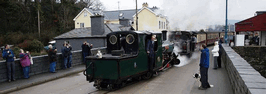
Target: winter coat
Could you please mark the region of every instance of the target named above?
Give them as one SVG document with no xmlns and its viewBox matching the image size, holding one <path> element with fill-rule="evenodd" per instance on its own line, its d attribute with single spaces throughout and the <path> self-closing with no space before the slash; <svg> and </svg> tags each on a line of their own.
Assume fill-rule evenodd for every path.
<svg viewBox="0 0 266 94">
<path fill-rule="evenodd" d="M 52 49 L 51 48 L 48 52 L 48 56 L 50 63 L 57 61 L 57 57 L 56 52 Z"/>
<path fill-rule="evenodd" d="M 201 51 L 200 66 L 202 67 L 209 68 L 209 49 L 207 48 L 203 49 Z"/>
<path fill-rule="evenodd" d="M 82 46 L 82 52 L 84 53 L 88 53 L 88 45 L 86 44 L 82 44 L 81 48 Z"/>
<path fill-rule="evenodd" d="M 62 51 L 61 49 L 63 57 L 68 57 L 73 54 L 72 53 L 71 51 L 72 49 L 71 45 L 69 48 L 65 47 L 63 47 Z"/>
<path fill-rule="evenodd" d="M 5 50 L 7 49 L 3 50 L 3 51 L 2 55 L 5 60 L 6 58 L 6 62 L 13 62 L 14 60 L 14 55 L 12 50 L 10 49 Z M 9 52 L 9 53 L 6 52 L 10 51 Z"/>
<path fill-rule="evenodd" d="M 212 51 L 213 56 L 219 56 L 219 52 L 218 54 L 219 50 L 219 45 L 215 45 Z"/>
<path fill-rule="evenodd" d="M 21 66 L 24 67 L 30 66 L 31 62 L 30 61 L 29 54 L 25 53 L 21 53 L 19 54 Z"/>
</svg>

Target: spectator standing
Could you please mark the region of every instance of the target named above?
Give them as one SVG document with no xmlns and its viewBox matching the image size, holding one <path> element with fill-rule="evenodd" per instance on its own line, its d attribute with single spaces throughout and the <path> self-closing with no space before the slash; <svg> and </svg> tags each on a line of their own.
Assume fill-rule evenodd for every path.
<svg viewBox="0 0 266 94">
<path fill-rule="evenodd" d="M 57 49 L 53 49 L 53 46 L 51 45 L 47 46 L 49 47 L 48 54 L 49 59 L 50 63 L 50 70 L 48 70 L 52 73 L 56 73 L 56 68 L 57 54 L 56 56 Z"/>
<path fill-rule="evenodd" d="M 83 61 L 85 64 L 85 57 L 88 56 L 89 52 L 88 54 L 89 50 L 89 48 L 87 42 L 88 41 L 84 41 L 81 47 L 82 47 L 82 49 Z"/>
<path fill-rule="evenodd" d="M 209 50 L 206 46 L 206 45 L 203 44 L 201 48 L 199 49 L 201 49 L 201 53 L 200 64 L 199 63 L 200 68 L 200 72 L 201 76 L 200 80 L 201 82 L 201 86 L 199 88 L 200 90 L 204 90 L 211 87 L 208 81 L 208 75 L 209 61 Z"/>
<path fill-rule="evenodd" d="M 64 43 L 62 48 L 61 49 L 62 56 L 63 60 L 63 69 L 66 69 L 67 67 L 67 58 L 68 54 L 67 56 L 65 51 L 66 49 L 66 43 Z"/>
<path fill-rule="evenodd" d="M 217 69 L 218 65 L 217 66 L 217 61 L 219 54 L 218 52 L 219 50 L 218 40 L 217 42 L 216 40 L 215 45 L 212 51 L 213 57 L 213 69 Z"/>
<path fill-rule="evenodd" d="M 88 44 L 88 56 L 90 56 L 92 54 L 91 51 L 91 50 L 93 46 L 93 44 L 89 44 L 91 45 Z"/>
<path fill-rule="evenodd" d="M 66 42 L 66 46 L 64 51 L 67 58 L 65 63 L 67 68 L 71 68 L 72 60 L 72 51 L 71 53 L 72 49 L 72 48 L 69 42 L 70 41 Z"/>
<path fill-rule="evenodd" d="M 222 36 L 219 41 L 219 50 L 218 54 L 219 52 L 218 61 L 218 68 L 221 68 L 221 62 L 222 50 L 221 51 L 223 41 L 222 40 L 223 36 Z"/>
<path fill-rule="evenodd" d="M 6 59 L 7 68 L 8 82 L 11 82 L 11 80 L 15 81 L 15 61 L 14 63 L 15 56 L 12 50 L 11 50 L 9 45 L 6 45 L 4 50 L 3 51 L 2 55 L 4 59 Z"/>
<path fill-rule="evenodd" d="M 23 49 L 20 49 L 20 55 L 19 53 L 20 61 L 21 65 L 23 69 L 24 78 L 26 79 L 29 78 L 30 64 L 31 64 L 29 55 L 30 55 L 28 51 L 27 50 L 25 54 Z"/>
</svg>

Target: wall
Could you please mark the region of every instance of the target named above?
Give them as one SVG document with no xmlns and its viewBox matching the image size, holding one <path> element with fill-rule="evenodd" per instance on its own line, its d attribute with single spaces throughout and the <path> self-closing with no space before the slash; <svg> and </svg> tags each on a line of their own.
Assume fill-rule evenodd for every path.
<svg viewBox="0 0 266 94">
<path fill-rule="evenodd" d="M 80 50 L 82 49 L 81 46 L 82 45 L 84 41 L 86 41 L 91 44 L 93 44 L 93 48 L 104 47 L 106 47 L 107 43 L 106 45 L 106 37 L 100 37 L 96 38 L 92 37 L 90 38 L 78 38 L 74 39 L 76 38 L 68 39 L 58 39 L 57 38 L 55 47 L 57 48 L 59 54 L 60 52 L 61 54 L 61 49 L 63 46 L 64 41 L 69 41 L 72 47 L 72 51 Z"/>
<path fill-rule="evenodd" d="M 243 58 L 257 71 L 263 76 L 266 78 L 266 52 L 265 54 L 266 50 L 266 47 L 260 46 L 243 46 L 239 47 L 233 47 L 234 50 Z M 249 54 L 251 53 L 257 53 L 255 54 Z"/>
<path fill-rule="evenodd" d="M 233 88 L 234 94 L 262 94 L 266 92 L 266 87 L 265 82 L 266 84 L 266 79 L 260 75 L 260 73 L 255 70 L 251 65 L 238 54 L 230 47 L 228 45 L 224 44 L 222 46 L 222 63 L 224 63 L 226 69 L 230 80 L 230 83 Z"/>
<path fill-rule="evenodd" d="M 104 23 L 109 24 L 119 24 L 119 20 L 118 19 L 116 20 L 105 20 Z"/>
<path fill-rule="evenodd" d="M 34 64 L 30 66 L 30 73 L 29 75 L 31 76 L 43 73 L 45 73 L 49 72 L 49 63 L 47 54 L 42 56 L 37 56 L 33 57 L 33 60 Z M 4 61 L 0 61 L 0 83 L 6 81 L 7 81 L 7 75 L 6 62 Z M 80 50 L 78 51 L 73 51 L 72 60 L 72 65 L 74 68 L 74 66 L 82 64 L 82 55 Z M 16 59 L 15 62 L 15 78 L 18 79 L 23 78 L 23 74 L 19 59 Z M 56 69 L 58 70 L 62 69 L 62 60 L 61 53 L 57 53 L 58 58 L 57 59 L 57 64 Z M 96 54 L 98 49 L 102 51 L 102 53 L 106 53 L 106 52 L 105 48 L 96 48 L 92 49 L 93 56 L 94 55 Z"/>
</svg>

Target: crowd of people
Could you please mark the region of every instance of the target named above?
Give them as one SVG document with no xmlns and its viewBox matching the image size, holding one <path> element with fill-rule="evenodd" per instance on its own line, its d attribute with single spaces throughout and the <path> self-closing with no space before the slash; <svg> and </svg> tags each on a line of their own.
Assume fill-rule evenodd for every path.
<svg viewBox="0 0 266 94">
<path fill-rule="evenodd" d="M 7 60 L 6 61 L 7 71 L 7 80 L 8 82 L 15 81 L 15 60 L 16 58 L 14 53 L 10 47 L 9 45 L 5 45 L 5 47 L 2 52 L 3 59 Z M 30 78 L 29 74 L 30 70 L 30 67 L 33 63 L 33 61 L 29 51 L 25 51 L 22 49 L 20 49 L 19 57 L 20 61 L 20 64 L 22 68 L 23 73 L 23 77 L 26 79 Z M 62 69 L 71 68 L 72 60 L 72 47 L 69 42 L 70 41 L 65 41 L 63 44 L 61 51 L 62 53 L 63 64 Z M 51 45 L 48 46 L 49 49 L 47 50 L 49 61 L 49 72 L 54 73 L 56 73 L 57 55 L 57 49 Z M 81 47 L 82 49 L 83 60 L 85 64 L 85 57 L 91 55 L 91 50 L 93 46 L 93 44 L 86 43 L 88 42 L 86 41 L 85 40 Z"/>
</svg>

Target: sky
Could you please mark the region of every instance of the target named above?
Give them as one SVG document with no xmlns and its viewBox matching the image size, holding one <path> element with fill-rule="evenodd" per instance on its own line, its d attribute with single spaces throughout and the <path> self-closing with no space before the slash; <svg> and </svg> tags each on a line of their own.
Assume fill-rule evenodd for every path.
<svg viewBox="0 0 266 94">
<path fill-rule="evenodd" d="M 155 6 L 159 7 L 159 8 L 164 11 L 160 11 L 162 15 L 163 14 L 168 17 L 168 19 L 170 22 L 170 27 L 173 28 L 177 28 L 181 30 L 198 30 L 203 28 L 207 28 L 208 27 L 206 26 L 219 24 L 224 25 L 225 23 L 225 4 L 226 0 L 138 0 L 138 8 L 142 8 L 142 3 L 147 2 L 149 5 L 149 7 Z M 228 0 L 228 19 L 231 20 L 238 20 L 240 21 L 248 18 L 253 17 L 256 11 L 266 11 L 266 0 Z M 104 0 L 100 0 L 104 5 L 106 10 L 118 10 L 118 1 L 119 1 L 119 6 L 121 10 L 128 9 L 135 9 L 135 0 Z"/>
</svg>

